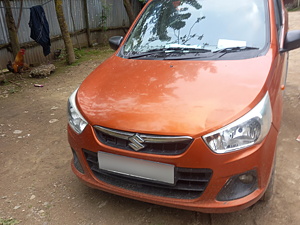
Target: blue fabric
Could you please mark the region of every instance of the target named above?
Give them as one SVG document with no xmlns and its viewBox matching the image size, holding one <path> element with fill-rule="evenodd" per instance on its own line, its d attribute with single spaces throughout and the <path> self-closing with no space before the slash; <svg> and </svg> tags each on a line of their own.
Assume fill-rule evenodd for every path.
<svg viewBox="0 0 300 225">
<path fill-rule="evenodd" d="M 30 16 L 29 27 L 31 28 L 31 32 L 30 37 L 42 46 L 44 55 L 46 56 L 51 53 L 50 49 L 51 43 L 50 44 L 49 29 L 49 25 L 47 20 L 45 14 L 43 7 L 39 5 L 30 8 Z"/>
</svg>

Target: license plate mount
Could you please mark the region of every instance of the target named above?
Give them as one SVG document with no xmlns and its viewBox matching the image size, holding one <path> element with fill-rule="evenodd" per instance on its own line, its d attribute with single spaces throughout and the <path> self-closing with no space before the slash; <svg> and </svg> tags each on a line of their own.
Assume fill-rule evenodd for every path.
<svg viewBox="0 0 300 225">
<path fill-rule="evenodd" d="M 97 154 L 98 157 L 99 167 L 102 171 L 103 170 L 121 175 L 129 176 L 134 178 L 143 179 L 156 182 L 170 184 L 170 185 L 174 184 L 174 175 L 175 165 L 162 163 L 146 160 L 128 157 L 114 154 L 102 152 L 99 151 Z"/>
</svg>

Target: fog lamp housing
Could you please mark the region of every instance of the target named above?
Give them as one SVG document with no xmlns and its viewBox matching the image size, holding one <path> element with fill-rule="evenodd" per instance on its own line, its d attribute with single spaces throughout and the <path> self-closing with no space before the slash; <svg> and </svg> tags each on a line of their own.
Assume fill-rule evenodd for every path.
<svg viewBox="0 0 300 225">
<path fill-rule="evenodd" d="M 229 201 L 242 198 L 254 192 L 258 187 L 257 177 L 257 173 L 256 170 L 252 170 L 245 173 L 239 174 L 232 177 L 228 180 L 217 196 L 217 200 L 220 201 Z"/>
<path fill-rule="evenodd" d="M 73 157 L 74 162 L 73 160 L 73 162 L 75 167 L 80 173 L 84 174 L 84 171 L 77 156 L 76 152 L 72 149 Z"/>
</svg>

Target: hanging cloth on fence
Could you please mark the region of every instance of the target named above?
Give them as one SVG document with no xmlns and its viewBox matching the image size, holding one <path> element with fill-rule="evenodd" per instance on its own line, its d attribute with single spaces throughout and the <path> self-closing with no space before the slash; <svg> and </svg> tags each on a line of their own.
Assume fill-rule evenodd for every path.
<svg viewBox="0 0 300 225">
<path fill-rule="evenodd" d="M 51 53 L 50 52 L 50 46 L 51 46 L 49 34 L 49 25 L 47 20 L 45 14 L 43 7 L 39 5 L 30 8 L 30 16 L 29 27 L 31 28 L 31 32 L 30 37 L 42 46 L 44 55 L 46 56 Z"/>
</svg>

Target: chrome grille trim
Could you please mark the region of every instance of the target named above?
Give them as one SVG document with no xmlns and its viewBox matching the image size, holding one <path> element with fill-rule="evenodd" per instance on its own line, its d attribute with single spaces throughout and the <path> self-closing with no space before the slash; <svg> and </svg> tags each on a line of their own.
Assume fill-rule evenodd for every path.
<svg viewBox="0 0 300 225">
<path fill-rule="evenodd" d="M 139 138 L 140 136 L 144 141 L 144 143 L 162 143 L 160 144 L 167 143 L 173 143 L 191 140 L 193 140 L 193 138 L 188 136 L 160 136 L 154 135 L 142 134 L 138 133 Z M 99 126 L 94 126 L 94 128 L 108 135 L 125 140 L 127 140 L 137 134 L 137 133 L 131 132 L 121 131 L 107 128 Z"/>
</svg>

